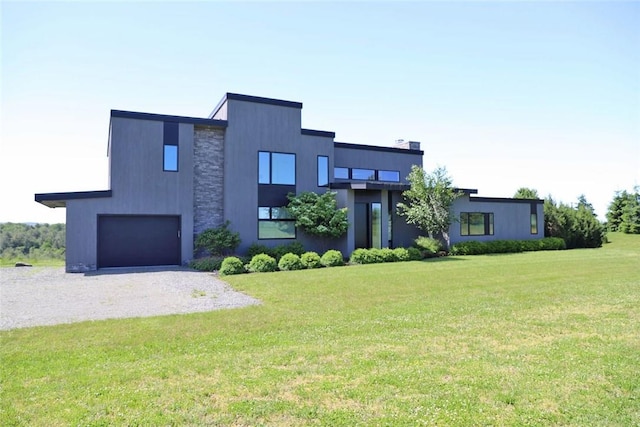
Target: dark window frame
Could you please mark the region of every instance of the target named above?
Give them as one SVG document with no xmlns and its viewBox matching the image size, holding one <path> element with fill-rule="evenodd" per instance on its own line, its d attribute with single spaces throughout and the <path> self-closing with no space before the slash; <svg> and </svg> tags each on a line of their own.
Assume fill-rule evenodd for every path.
<svg viewBox="0 0 640 427">
<path fill-rule="evenodd" d="M 376 180 L 380 181 L 389 182 L 400 182 L 400 171 L 396 170 L 376 170 Z M 397 179 L 383 179 L 380 177 L 381 173 L 390 173 L 397 174 Z"/>
<path fill-rule="evenodd" d="M 258 208 L 258 217 L 257 232 L 258 240 L 291 240 L 297 238 L 297 227 L 295 227 L 295 220 L 291 218 L 280 218 L 274 217 L 273 209 L 284 209 L 284 207 L 260 206 Z M 293 223 L 293 237 L 261 237 L 260 233 L 261 231 L 261 223 Z M 261 210 L 265 210 L 263 209 L 268 209 L 268 218 L 261 218 Z"/>
<path fill-rule="evenodd" d="M 278 185 L 295 186 L 297 181 L 297 158 L 296 153 L 281 152 L 258 150 L 258 184 L 263 185 Z M 273 183 L 274 170 L 273 163 L 273 154 L 293 156 L 293 183 Z M 262 153 L 268 154 L 269 159 L 269 163 L 268 165 L 269 169 L 268 173 L 269 175 L 268 182 L 261 182 L 260 177 L 260 168 L 261 164 L 260 159 Z"/>
<path fill-rule="evenodd" d="M 377 172 L 375 169 L 363 168 L 350 168 L 350 175 L 351 179 L 355 180 L 364 181 L 375 181 L 377 177 Z M 356 178 L 354 173 L 355 171 L 364 172 L 371 172 L 368 178 Z"/>
<path fill-rule="evenodd" d="M 329 156 L 319 155 L 317 157 L 317 187 L 325 187 L 329 186 L 330 179 L 329 176 Z M 321 181 L 321 167 L 323 172 L 326 172 L 326 182 Z M 326 165 L 321 165 L 321 159 L 326 160 Z"/>
<path fill-rule="evenodd" d="M 180 159 L 178 139 L 179 141 L 179 124 L 176 122 L 163 122 L 163 172 L 179 172 L 179 157 Z M 167 167 L 167 151 L 168 147 L 175 147 L 175 164 L 172 164 Z"/>
<path fill-rule="evenodd" d="M 495 223 L 495 217 L 493 212 L 460 212 L 460 236 L 490 236 L 494 235 Z M 471 215 L 483 215 L 483 221 L 484 227 L 483 233 L 472 233 L 471 220 Z"/>
</svg>

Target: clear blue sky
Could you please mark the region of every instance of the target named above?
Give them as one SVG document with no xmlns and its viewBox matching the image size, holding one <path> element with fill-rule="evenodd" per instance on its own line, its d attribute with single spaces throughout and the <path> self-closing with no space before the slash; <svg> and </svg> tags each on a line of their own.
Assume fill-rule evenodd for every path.
<svg viewBox="0 0 640 427">
<path fill-rule="evenodd" d="M 1 2 L 1 83 L 0 222 L 64 222 L 64 209 L 49 209 L 33 201 L 33 193 L 106 189 L 108 182 L 107 140 L 110 109 L 206 117 L 226 91 L 303 102 L 303 127 L 336 132 L 336 141 L 390 146 L 398 138 L 422 141 L 427 169 L 445 165 L 457 186 L 478 189 L 481 196 L 510 197 L 521 186 L 537 189 L 540 195 L 571 203 L 584 193 L 602 219 L 615 191 L 640 185 L 640 2 L 351 2 L 347 3 L 113 2 Z"/>
</svg>

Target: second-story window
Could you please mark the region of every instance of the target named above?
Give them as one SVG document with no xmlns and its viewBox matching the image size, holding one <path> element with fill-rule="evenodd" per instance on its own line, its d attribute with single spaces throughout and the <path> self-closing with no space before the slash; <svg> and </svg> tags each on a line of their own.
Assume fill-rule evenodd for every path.
<svg viewBox="0 0 640 427">
<path fill-rule="evenodd" d="M 163 139 L 163 171 L 178 172 L 178 123 L 174 122 L 164 122 Z"/>
<path fill-rule="evenodd" d="M 259 160 L 258 183 L 263 184 L 292 185 L 296 185 L 296 169 L 295 164 L 296 158 L 296 154 L 259 151 Z"/>
<path fill-rule="evenodd" d="M 317 156 L 317 186 L 321 187 L 329 185 L 329 158 L 326 156 Z"/>
</svg>

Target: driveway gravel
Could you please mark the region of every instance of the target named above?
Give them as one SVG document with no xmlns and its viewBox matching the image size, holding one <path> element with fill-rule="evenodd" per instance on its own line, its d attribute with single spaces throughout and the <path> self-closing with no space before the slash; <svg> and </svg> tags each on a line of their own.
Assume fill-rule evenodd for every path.
<svg viewBox="0 0 640 427">
<path fill-rule="evenodd" d="M 65 273 L 63 268 L 40 267 L 0 268 L 0 330 L 104 319 L 140 317 L 210 311 L 259 304 L 258 300 L 236 291 L 212 274 L 179 267 L 151 267 L 108 269 L 87 273 Z"/>
</svg>

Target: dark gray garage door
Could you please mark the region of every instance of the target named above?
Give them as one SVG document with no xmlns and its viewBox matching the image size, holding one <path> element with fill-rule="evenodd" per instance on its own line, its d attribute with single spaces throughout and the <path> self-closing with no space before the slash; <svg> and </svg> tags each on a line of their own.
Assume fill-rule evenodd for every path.
<svg viewBox="0 0 640 427">
<path fill-rule="evenodd" d="M 169 265 L 179 265 L 181 257 L 180 250 L 180 216 L 99 215 L 98 220 L 98 268 L 111 267 L 140 266 Z"/>
</svg>

